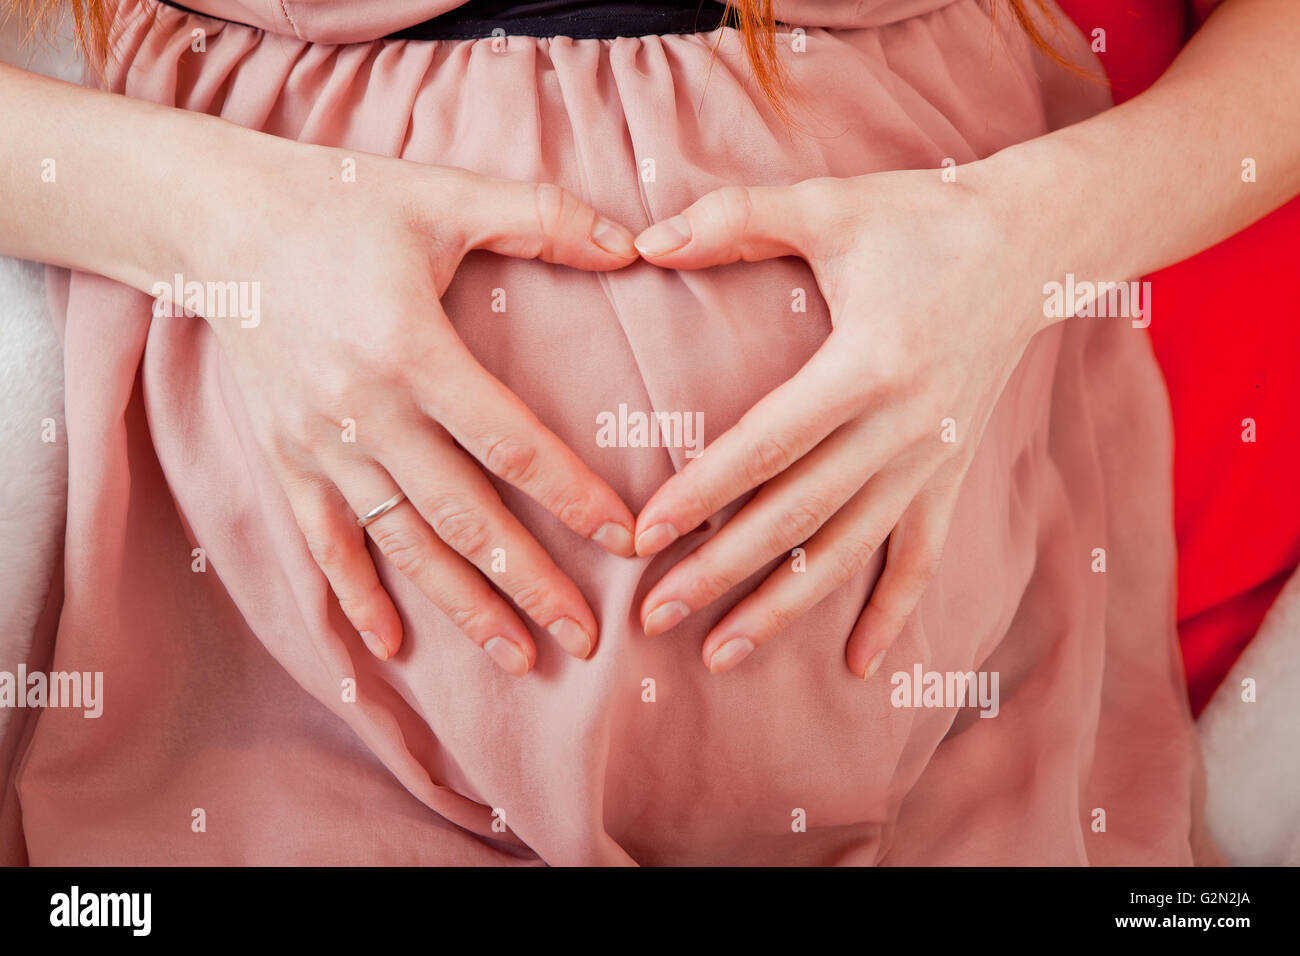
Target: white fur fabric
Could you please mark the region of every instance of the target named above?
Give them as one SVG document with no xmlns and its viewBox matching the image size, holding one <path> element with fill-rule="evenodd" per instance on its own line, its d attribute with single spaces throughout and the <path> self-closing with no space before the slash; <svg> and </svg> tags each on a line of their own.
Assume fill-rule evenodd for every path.
<svg viewBox="0 0 1300 956">
<path fill-rule="evenodd" d="M 66 504 L 67 447 L 63 421 L 62 353 L 48 314 L 43 266 L 0 257 L 0 449 L 0 559 L 0 645 L 5 652 L 4 668 L 25 659 L 32 633 L 50 587 L 62 534 Z"/>
<path fill-rule="evenodd" d="M 1199 726 L 1206 762 L 1209 788 L 1207 816 L 1213 835 L 1229 861 L 1237 865 L 1300 865 L 1300 572 L 1293 574 L 1256 634 L 1200 717 Z M 1245 681 L 1253 682 L 1254 701 L 1249 701 Z"/>
<path fill-rule="evenodd" d="M 0 669 L 11 670 L 28 661 L 36 624 L 45 605 L 60 554 L 66 508 L 67 446 L 63 417 L 62 353 L 49 314 L 43 266 L 0 256 L 0 602 Z M 82 71 L 65 29 L 50 41 L 24 43 L 25 29 L 8 17 L 9 3 L 0 2 L 0 61 L 71 81 Z M 6 772 L 16 744 L 22 711 L 0 710 L 0 773 Z"/>
<path fill-rule="evenodd" d="M 48 313 L 43 266 L 0 256 L 0 449 L 0 619 L 0 647 L 5 651 L 0 666 L 15 664 L 14 650 L 26 650 L 49 588 L 62 534 L 66 500 L 67 446 L 63 420 L 62 354 Z M 82 69 L 65 24 L 52 38 L 27 41 L 25 28 L 8 16 L 9 3 L 0 3 L 0 61 L 74 82 Z M 49 420 L 53 420 L 54 442 L 46 442 Z"/>
</svg>

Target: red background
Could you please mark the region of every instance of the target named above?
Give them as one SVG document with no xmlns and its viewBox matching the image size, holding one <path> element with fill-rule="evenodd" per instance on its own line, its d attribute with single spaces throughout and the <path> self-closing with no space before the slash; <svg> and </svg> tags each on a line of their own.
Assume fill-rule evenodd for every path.
<svg viewBox="0 0 1300 956">
<path fill-rule="evenodd" d="M 1300 200 L 1295 200 L 1229 240 L 1152 276 L 1153 319 L 1149 331 L 1170 392 L 1175 431 L 1175 516 L 1179 550 L 1178 595 L 1179 630 L 1193 709 L 1198 714 L 1248 641 L 1300 558 L 1300 496 L 1296 494 L 1300 460 L 1300 302 L 1294 288 L 1300 244 Z M 1199 21 L 1185 0 L 1057 0 L 1086 36 L 1099 27 L 1106 31 L 1106 51 L 1100 54 L 1117 104 L 1142 91 L 1160 76 Z M 1256 443 L 1242 442 L 1244 418 L 1256 421 Z M 1239 181 L 1240 166 L 1223 171 Z M 1251 156 L 1251 144 L 1242 143 L 1242 157 Z"/>
</svg>

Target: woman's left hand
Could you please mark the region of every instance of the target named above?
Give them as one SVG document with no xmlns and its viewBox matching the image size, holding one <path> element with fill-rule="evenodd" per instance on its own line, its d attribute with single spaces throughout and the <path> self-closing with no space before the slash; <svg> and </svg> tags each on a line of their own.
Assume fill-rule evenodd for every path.
<svg viewBox="0 0 1300 956">
<path fill-rule="evenodd" d="M 654 637 L 719 598 L 781 554 L 804 548 L 804 574 L 785 562 L 724 616 L 703 641 L 702 659 L 714 674 L 728 670 L 865 567 L 888 538 L 886 565 L 846 646 L 846 661 L 853 674 L 869 678 L 936 572 L 959 489 L 999 395 L 1033 334 L 1044 325 L 1041 271 L 1025 260 L 1035 252 L 1022 223 L 1012 223 L 1008 204 L 990 202 L 981 191 L 928 170 L 879 173 L 848 179 L 815 179 L 787 187 L 729 187 L 707 194 L 679 215 L 648 228 L 635 241 L 645 259 L 666 268 L 689 269 L 796 254 L 808 262 L 830 310 L 833 331 L 798 374 L 769 394 L 656 492 L 637 518 L 637 554 L 653 555 L 749 490 L 763 487 L 717 534 L 669 571 L 647 594 L 640 612 L 645 633 Z"/>
</svg>

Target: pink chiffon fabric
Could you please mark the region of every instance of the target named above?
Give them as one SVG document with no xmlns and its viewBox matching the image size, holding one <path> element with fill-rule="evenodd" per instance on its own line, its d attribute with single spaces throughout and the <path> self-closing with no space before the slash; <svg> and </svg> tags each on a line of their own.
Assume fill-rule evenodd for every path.
<svg viewBox="0 0 1300 956">
<path fill-rule="evenodd" d="M 598 651 L 584 663 L 569 658 L 539 632 L 537 670 L 521 681 L 505 675 L 381 557 L 375 558 L 405 620 L 406 643 L 391 663 L 374 661 L 340 613 L 254 440 L 230 371 L 202 321 L 151 320 L 151 299 L 101 277 L 63 274 L 61 288 L 71 474 L 62 605 L 49 668 L 104 672 L 104 716 L 52 709 L 27 717 L 5 794 L 5 855 L 37 864 L 111 863 L 678 864 L 1187 864 L 1217 859 L 1202 830 L 1202 774 L 1174 632 L 1170 411 L 1145 333 L 1113 320 L 1075 320 L 1037 336 L 1003 394 L 962 492 L 939 575 L 874 680 L 857 680 L 844 665 L 844 645 L 879 571 L 879 560 L 734 671 L 715 678 L 699 663 L 699 645 L 722 603 L 661 638 L 646 639 L 636 619 L 640 599 L 671 565 L 712 536 L 737 505 L 650 561 L 612 558 L 503 485 L 501 495 L 583 591 L 602 625 Z M 803 29 L 806 49 L 792 53 L 788 27 L 779 35 L 800 97 L 792 134 L 756 89 L 735 33 L 586 40 L 511 37 L 501 53 L 488 40 L 421 42 L 380 38 L 456 5 L 448 0 L 276 2 L 209 0 L 196 5 L 235 24 L 148 3 L 119 11 L 120 57 L 103 82 L 117 93 L 213 114 L 279 136 L 565 186 L 636 230 L 723 184 L 771 184 L 972 160 L 1105 108 L 1105 88 L 1060 71 L 979 0 L 857 0 L 777 3 L 778 17 Z M 599 447 L 596 415 L 618 409 L 702 412 L 709 440 L 806 361 L 830 328 L 806 265 L 791 259 L 680 274 L 640 264 L 607 276 L 475 253 L 445 295 L 445 307 L 471 350 L 636 509 L 685 461 L 680 449 Z M 1001 711 L 991 720 L 970 709 L 893 707 L 890 674 L 924 670 L 998 672 Z M 1090 54 L 1072 29 L 1056 43 L 1082 62 Z M 809 290 L 807 313 L 790 311 L 795 288 Z M 491 310 L 495 288 L 508 290 L 508 312 Z M 207 572 L 192 571 L 193 548 L 206 550 Z M 1106 549 L 1106 573 L 1092 571 L 1094 548 Z M 205 30 L 206 53 L 191 51 L 194 30 Z"/>
</svg>

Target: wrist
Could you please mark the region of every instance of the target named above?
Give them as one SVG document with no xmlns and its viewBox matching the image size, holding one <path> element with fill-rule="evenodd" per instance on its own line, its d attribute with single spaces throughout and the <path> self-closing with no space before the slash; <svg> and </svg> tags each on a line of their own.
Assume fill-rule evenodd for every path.
<svg viewBox="0 0 1300 956">
<path fill-rule="evenodd" d="M 241 329 L 257 327 L 261 321 L 262 287 L 271 275 L 286 276 L 282 259 L 314 232 L 311 219 L 332 216 L 322 184 L 339 177 L 336 150 L 260 133 L 205 115 L 192 114 L 194 121 L 177 132 L 186 136 L 185 169 L 174 168 L 174 188 L 159 218 L 167 223 L 146 251 L 143 292 L 169 300 L 178 312 L 181 307 L 202 317 L 225 344 L 229 335 L 239 338 Z"/>
<path fill-rule="evenodd" d="M 302 169 L 295 169 L 296 154 L 311 147 L 253 131 L 205 114 L 177 113 L 168 131 L 185 144 L 185 148 L 163 157 L 146 216 L 154 226 L 137 251 L 137 267 L 145 292 L 157 282 L 171 283 L 176 275 L 203 281 L 233 281 L 250 277 L 228 274 L 250 269 L 267 254 L 260 222 L 277 221 L 289 184 L 296 182 Z"/>
<path fill-rule="evenodd" d="M 989 208 L 996 211 L 1001 240 L 1014 250 L 1020 279 L 1035 287 L 1044 299 L 1051 284 L 1117 282 L 1135 277 L 1128 274 L 1135 264 L 1125 262 L 1114 231 L 1115 216 L 1107 204 L 1113 201 L 1116 191 L 1097 181 L 1096 158 L 1055 137 L 1047 136 L 1023 142 L 960 168 L 959 174 Z M 1069 306 L 1064 311 L 1048 308 L 1039 313 L 1037 331 L 1073 314 Z"/>
</svg>

